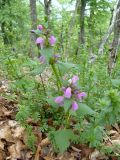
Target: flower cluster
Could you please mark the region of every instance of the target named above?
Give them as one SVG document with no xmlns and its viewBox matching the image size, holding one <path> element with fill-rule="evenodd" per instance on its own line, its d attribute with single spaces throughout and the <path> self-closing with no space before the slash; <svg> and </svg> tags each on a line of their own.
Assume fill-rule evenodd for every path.
<svg viewBox="0 0 120 160">
<path fill-rule="evenodd" d="M 76 111 L 78 108 L 79 107 L 78 104 L 79 101 L 82 101 L 83 98 L 87 96 L 88 95 L 84 92 L 82 92 L 78 89 L 77 88 L 77 81 L 79 80 L 78 76 L 73 76 L 72 79 L 69 80 L 70 84 L 68 87 L 64 87 L 62 88 L 63 94 L 62 96 L 59 96 L 55 98 L 55 104 L 56 102 L 59 106 L 63 106 L 64 104 L 65 99 L 72 99 L 73 101 L 71 105 L 72 110 Z"/>
<path fill-rule="evenodd" d="M 36 44 L 39 45 L 40 45 L 41 49 L 43 48 L 45 43 L 45 39 L 42 37 L 38 37 L 36 40 Z M 52 35 L 48 38 L 48 41 L 50 46 L 54 46 L 56 42 L 56 38 Z M 45 28 L 41 25 L 38 25 L 37 28 L 38 30 L 43 31 L 44 29 Z"/>
<path fill-rule="evenodd" d="M 38 25 L 37 28 L 37 29 L 41 31 L 45 28 L 41 25 Z"/>
</svg>

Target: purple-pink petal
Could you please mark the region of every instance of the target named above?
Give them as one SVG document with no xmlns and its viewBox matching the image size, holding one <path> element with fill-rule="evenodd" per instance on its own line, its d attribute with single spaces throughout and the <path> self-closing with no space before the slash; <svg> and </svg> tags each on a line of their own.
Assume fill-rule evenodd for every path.
<svg viewBox="0 0 120 160">
<path fill-rule="evenodd" d="M 36 39 L 36 44 L 44 44 L 44 39 L 41 37 L 40 37 Z"/>
<path fill-rule="evenodd" d="M 63 96 L 59 96 L 55 98 L 55 103 L 60 104 L 62 104 L 64 100 L 64 97 Z"/>
<path fill-rule="evenodd" d="M 69 87 L 65 90 L 64 95 L 66 98 L 71 98 L 71 88 Z"/>
<path fill-rule="evenodd" d="M 42 25 L 38 25 L 37 28 L 38 29 L 42 31 L 43 30 L 43 26 Z"/>
<path fill-rule="evenodd" d="M 42 63 L 42 64 L 46 62 L 44 61 L 46 61 L 44 56 L 42 56 L 44 55 L 40 56 L 39 61 L 40 59 L 40 63 Z"/>
<path fill-rule="evenodd" d="M 54 36 L 50 36 L 49 41 L 50 45 L 53 46 L 54 46 L 55 42 L 56 42 L 56 38 Z"/>
<path fill-rule="evenodd" d="M 76 101 L 75 100 L 72 104 L 72 110 L 76 111 L 78 108 L 79 107 Z"/>
<path fill-rule="evenodd" d="M 72 79 L 72 84 L 76 84 L 79 79 L 79 77 L 77 76 L 73 76 Z"/>
<path fill-rule="evenodd" d="M 87 95 L 85 92 L 81 92 L 81 96 L 84 97 L 88 96 Z"/>
<path fill-rule="evenodd" d="M 87 96 L 88 95 L 84 92 L 80 92 L 82 93 L 78 93 L 76 97 L 77 99 L 81 100 L 81 98 L 83 98 Z"/>
<path fill-rule="evenodd" d="M 74 91 L 75 96 L 76 95 L 80 93 L 81 92 L 77 89 L 75 90 Z"/>
<path fill-rule="evenodd" d="M 36 44 L 40 44 L 40 47 L 43 48 L 44 43 L 44 39 L 41 37 L 40 37 L 36 39 Z"/>
<path fill-rule="evenodd" d="M 54 58 L 57 59 L 61 58 L 60 54 L 54 54 Z"/>
</svg>

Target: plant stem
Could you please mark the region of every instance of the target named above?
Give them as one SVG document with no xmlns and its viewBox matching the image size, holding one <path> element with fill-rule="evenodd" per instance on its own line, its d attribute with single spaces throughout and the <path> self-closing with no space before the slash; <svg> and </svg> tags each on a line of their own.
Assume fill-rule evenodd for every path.
<svg viewBox="0 0 120 160">
<path fill-rule="evenodd" d="M 69 110 L 68 110 L 65 117 L 66 119 L 66 124 L 65 125 L 66 129 L 69 128 L 70 124 L 70 117 Z"/>
<path fill-rule="evenodd" d="M 52 69 L 55 75 L 57 81 L 57 85 L 59 91 L 60 89 L 60 88 L 62 85 L 58 74 L 54 64 L 51 64 Z"/>
<path fill-rule="evenodd" d="M 45 96 L 46 94 L 47 96 L 46 92 L 46 88 L 45 87 L 43 78 L 41 74 L 40 75 L 40 76 L 43 88 Z"/>
</svg>

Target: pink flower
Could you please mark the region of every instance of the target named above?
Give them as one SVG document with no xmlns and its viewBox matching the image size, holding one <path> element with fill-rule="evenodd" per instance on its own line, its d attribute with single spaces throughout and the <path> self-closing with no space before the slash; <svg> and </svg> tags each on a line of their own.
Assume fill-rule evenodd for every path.
<svg viewBox="0 0 120 160">
<path fill-rule="evenodd" d="M 45 58 L 42 54 L 42 56 L 40 56 L 39 61 L 40 59 L 40 63 L 44 64 L 45 62 Z"/>
<path fill-rule="evenodd" d="M 76 98 L 80 100 L 88 95 L 84 92 L 80 92 L 82 93 L 78 93 L 76 97 Z"/>
<path fill-rule="evenodd" d="M 62 104 L 64 100 L 64 97 L 63 96 L 59 96 L 55 98 L 55 103 L 60 104 Z"/>
<path fill-rule="evenodd" d="M 79 79 L 79 77 L 77 76 L 73 76 L 72 80 L 72 84 L 74 84 L 75 85 Z"/>
<path fill-rule="evenodd" d="M 58 54 L 54 54 L 53 57 L 55 62 L 56 62 L 62 57 Z"/>
<path fill-rule="evenodd" d="M 79 107 L 76 101 L 75 100 L 72 104 L 72 110 L 76 111 L 78 108 Z"/>
<path fill-rule="evenodd" d="M 42 25 L 38 25 L 37 28 L 38 29 L 42 31 L 43 30 L 43 26 Z"/>
<path fill-rule="evenodd" d="M 40 37 L 36 39 L 36 44 L 40 44 L 41 48 L 43 48 L 44 43 L 44 39 L 41 37 Z"/>
<path fill-rule="evenodd" d="M 64 96 L 67 98 L 71 98 L 71 88 L 69 86 L 64 92 Z"/>
<path fill-rule="evenodd" d="M 50 36 L 49 41 L 50 45 L 53 46 L 54 46 L 55 42 L 56 42 L 56 38 L 54 36 Z"/>
</svg>

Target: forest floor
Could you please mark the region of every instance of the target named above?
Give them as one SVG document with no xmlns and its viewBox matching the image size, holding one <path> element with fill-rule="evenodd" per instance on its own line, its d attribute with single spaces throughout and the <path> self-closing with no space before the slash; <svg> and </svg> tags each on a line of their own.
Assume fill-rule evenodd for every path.
<svg viewBox="0 0 120 160">
<path fill-rule="evenodd" d="M 100 153 L 97 149 L 91 148 L 87 145 L 84 144 L 80 145 L 74 145 L 69 148 L 65 153 L 61 155 L 59 154 L 55 154 L 52 149 L 52 147 L 48 139 L 44 134 L 39 131 L 38 132 L 38 128 L 37 124 L 33 123 L 32 120 L 27 120 L 30 122 L 29 123 L 33 124 L 33 130 L 37 138 L 37 142 L 36 146 L 37 150 L 34 154 L 25 144 L 26 144 L 26 133 L 24 129 L 19 124 L 15 119 L 16 114 L 18 110 L 17 106 L 17 102 L 7 100 L 4 96 L 0 96 L 0 160 L 119 160 L 119 157 L 111 156 L 110 157 Z M 106 144 L 110 146 L 114 144 L 120 144 L 120 129 L 118 125 L 109 128 L 109 135 L 106 139 Z M 5 93 L 9 95 L 8 88 L 6 83 L 1 83 L 0 92 L 1 93 Z M 117 153 L 120 152 L 116 150 Z"/>
</svg>

